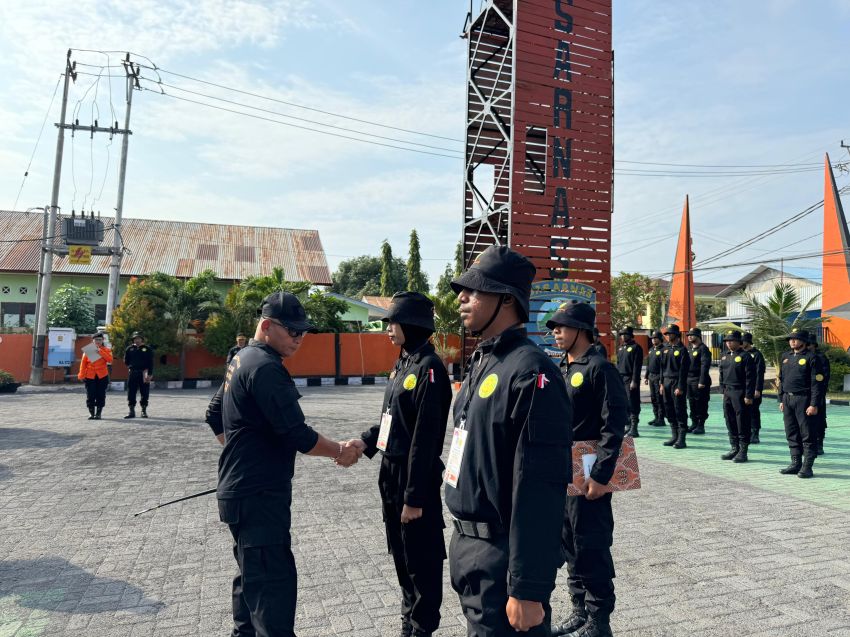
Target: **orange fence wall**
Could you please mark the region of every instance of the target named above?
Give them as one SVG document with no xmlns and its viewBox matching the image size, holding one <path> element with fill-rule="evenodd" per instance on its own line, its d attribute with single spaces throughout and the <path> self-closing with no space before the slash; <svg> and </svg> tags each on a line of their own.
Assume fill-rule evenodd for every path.
<svg viewBox="0 0 850 637">
<path fill-rule="evenodd" d="M 391 370 L 399 354 L 399 349 L 393 346 L 385 333 L 345 333 L 339 335 L 340 358 L 339 369 L 340 376 L 370 376 L 384 374 Z M 336 375 L 335 335 L 330 333 L 306 335 L 301 347 L 294 356 L 286 360 L 286 367 L 293 376 L 322 376 L 331 377 Z M 32 334 L 0 334 L 0 368 L 10 372 L 18 382 L 28 382 L 30 375 L 30 364 L 32 348 Z M 201 368 L 224 366 L 224 359 L 208 352 L 201 345 L 186 352 L 186 378 L 198 378 Z M 65 368 L 46 368 L 44 374 L 44 383 L 49 384 L 65 382 Z M 91 342 L 91 337 L 79 336 L 75 343 L 75 364 L 70 371 L 74 380 L 82 356 L 81 348 Z M 122 360 L 122 354 L 117 352 L 110 377 L 114 380 L 125 380 L 128 375 Z M 172 365 L 179 365 L 179 356 L 169 355 L 166 361 Z M 459 338 L 450 336 L 449 343 L 455 347 L 459 347 Z"/>
</svg>

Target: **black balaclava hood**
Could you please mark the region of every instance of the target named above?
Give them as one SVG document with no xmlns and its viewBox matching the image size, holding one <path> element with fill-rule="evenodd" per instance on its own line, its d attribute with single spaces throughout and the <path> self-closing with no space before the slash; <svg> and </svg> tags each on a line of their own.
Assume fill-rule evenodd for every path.
<svg viewBox="0 0 850 637">
<path fill-rule="evenodd" d="M 414 325 L 399 323 L 403 332 L 405 341 L 402 347 L 409 355 L 422 347 L 429 339 L 434 332 L 422 327 Z"/>
</svg>

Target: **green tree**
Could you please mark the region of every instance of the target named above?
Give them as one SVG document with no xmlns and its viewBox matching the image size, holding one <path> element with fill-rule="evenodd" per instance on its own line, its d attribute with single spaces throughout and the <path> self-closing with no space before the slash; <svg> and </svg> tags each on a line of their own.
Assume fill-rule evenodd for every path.
<svg viewBox="0 0 850 637">
<path fill-rule="evenodd" d="M 342 261 L 333 276 L 333 283 L 331 291 L 356 299 L 360 299 L 364 296 L 377 296 L 381 294 L 381 258 L 367 255 Z M 407 284 L 406 264 L 401 258 L 394 258 L 392 262 L 392 268 L 395 278 L 403 282 L 401 289 L 405 288 Z"/>
<path fill-rule="evenodd" d="M 777 283 L 770 297 L 764 303 L 752 295 L 745 295 L 742 303 L 750 315 L 754 345 L 762 351 L 767 361 L 776 366 L 783 352 L 788 349 L 785 337 L 792 329 L 797 329 L 813 331 L 821 324 L 823 318 L 808 318 L 804 315 L 820 295 L 816 295 L 803 306 L 796 290 L 788 283 Z"/>
<path fill-rule="evenodd" d="M 612 326 L 616 331 L 628 326 L 636 326 L 639 322 L 639 317 L 644 315 L 649 307 L 653 307 L 660 304 L 666 293 L 659 283 L 651 278 L 638 273 L 622 273 L 612 279 L 611 284 L 612 310 Z M 653 315 L 652 320 L 656 319 Z"/>
<path fill-rule="evenodd" d="M 434 338 L 435 348 L 438 354 L 444 361 L 454 357 L 458 349 L 448 344 L 448 337 L 453 334 L 460 335 L 462 326 L 459 310 L 459 302 L 456 295 L 451 291 L 447 294 L 436 294 L 430 297 L 434 304 L 435 334 Z"/>
<path fill-rule="evenodd" d="M 439 278 L 436 287 L 436 296 L 445 296 L 453 293 L 451 286 L 451 280 L 455 277 L 452 264 L 447 263 L 443 272 Z"/>
<path fill-rule="evenodd" d="M 88 287 L 65 284 L 57 289 L 52 295 L 48 307 L 48 325 L 52 327 L 71 327 L 79 334 L 91 334 L 95 332 L 97 327 L 94 306 L 90 297 L 92 289 Z"/>
<path fill-rule="evenodd" d="M 380 284 L 380 295 L 386 297 L 390 297 L 395 293 L 406 289 L 408 285 L 407 277 L 405 272 L 404 276 L 399 276 L 394 266 L 395 260 L 389 243 L 386 239 L 382 242 L 380 262 L 381 263 Z"/>
<path fill-rule="evenodd" d="M 131 334 L 136 331 L 143 332 L 147 344 L 162 354 L 179 352 L 179 348 L 171 322 L 157 314 L 146 295 L 146 289 L 151 283 L 145 278 L 132 277 L 118 307 L 114 310 L 112 323 L 109 327 L 109 335 L 116 357 L 121 356 L 125 348 L 131 344 Z"/>
<path fill-rule="evenodd" d="M 409 242 L 409 253 L 407 263 L 407 289 L 411 291 L 427 294 L 429 290 L 429 286 L 427 276 L 421 271 L 421 265 L 420 244 L 417 231 L 414 228 L 411 232 Z"/>
<path fill-rule="evenodd" d="M 460 276 L 465 268 L 464 266 L 463 251 L 463 244 L 459 241 L 456 245 L 454 263 L 454 277 Z"/>
<path fill-rule="evenodd" d="M 171 329 L 180 355 L 179 367 L 181 380 L 185 377 L 186 350 L 197 345 L 197 339 L 187 332 L 193 328 L 198 332 L 203 332 L 205 322 L 210 315 L 222 307 L 222 299 L 215 285 L 215 272 L 208 269 L 194 277 L 187 279 L 181 279 L 157 271 L 146 278 L 146 284 L 141 289 L 140 294 L 161 321 L 167 322 Z"/>
<path fill-rule="evenodd" d="M 207 322 L 204 341 L 205 348 L 216 355 L 224 356 L 234 344 L 236 334 L 241 331 L 250 337 L 255 333 L 258 311 L 265 297 L 276 292 L 288 292 L 297 296 L 304 306 L 307 315 L 320 332 L 344 332 L 347 328 L 339 317 L 347 311 L 347 304 L 312 287 L 311 282 L 295 282 L 287 281 L 283 269 L 276 266 L 269 275 L 248 277 L 239 284 L 232 287 L 225 298 L 223 305 Z"/>
<path fill-rule="evenodd" d="M 713 299 L 711 300 L 696 300 L 696 305 L 695 309 L 697 322 L 701 322 L 720 317 L 725 315 L 726 311 L 726 303 L 724 299 Z"/>
</svg>

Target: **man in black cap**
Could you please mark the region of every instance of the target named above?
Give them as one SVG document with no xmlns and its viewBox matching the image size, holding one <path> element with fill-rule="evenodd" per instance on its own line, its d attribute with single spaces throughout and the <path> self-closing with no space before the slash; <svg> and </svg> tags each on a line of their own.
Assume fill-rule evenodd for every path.
<svg viewBox="0 0 850 637">
<path fill-rule="evenodd" d="M 827 426 L 826 413 L 826 397 L 831 376 L 831 365 L 829 359 L 820 351 L 815 334 L 810 334 L 808 346 L 809 351 L 813 353 L 817 359 L 821 378 L 816 378 L 823 386 L 822 398 L 818 407 L 818 412 L 815 416 L 811 417 L 814 423 L 816 439 L 815 443 L 816 447 L 816 455 L 820 456 L 824 454 L 823 445 Z"/>
<path fill-rule="evenodd" d="M 148 418 L 146 409 L 149 403 L 150 384 L 153 373 L 153 349 L 145 344 L 143 335 L 137 331 L 132 333 L 132 344 L 125 349 L 124 362 L 128 369 L 128 384 L 127 382 L 129 412 L 125 419 L 134 418 L 137 392 L 140 394 L 141 417 Z"/>
<path fill-rule="evenodd" d="M 308 426 L 298 403 L 300 395 L 282 362 L 298 350 L 307 331 L 315 331 L 297 297 L 285 292 L 275 292 L 264 299 L 254 337 L 234 358 L 229 367 L 224 381 L 208 407 L 206 420 L 224 447 L 219 460 L 218 500 L 220 520 L 228 524 L 234 540 L 233 553 L 240 571 L 233 581 L 233 636 L 295 637 L 294 628 L 297 587 L 297 572 L 291 549 L 291 499 L 296 453 L 333 458 L 337 464 L 347 467 L 356 462 L 361 452 L 358 448 L 327 439 Z"/>
<path fill-rule="evenodd" d="M 761 417 L 760 410 L 766 370 L 766 362 L 763 353 L 753 345 L 753 335 L 746 331 L 743 335 L 743 349 L 753 357 L 755 367 L 756 379 L 756 386 L 753 395 L 753 402 L 750 408 L 750 419 L 752 432 L 750 444 L 760 444 L 760 439 L 759 434 L 761 427 Z"/>
<path fill-rule="evenodd" d="M 388 547 L 394 561 L 397 577 L 402 590 L 402 637 L 429 637 L 439 626 L 442 597 L 443 563 L 446 558 L 442 502 L 440 494 L 444 466 L 440 459 L 442 452 L 452 394 L 450 381 L 444 365 L 429 340 L 434 331 L 434 304 L 427 296 L 414 292 L 401 292 L 394 295 L 387 316 L 389 336 L 393 344 L 402 348 L 401 354 L 389 377 L 379 421 L 358 439 L 350 441 L 371 458 L 380 450 L 382 454 L 379 482 Z"/>
<path fill-rule="evenodd" d="M 790 349 L 782 355 L 779 370 L 779 407 L 783 415 L 785 431 L 791 457 L 791 464 L 779 472 L 786 475 L 796 474 L 802 478 L 813 478 L 813 466 L 817 453 L 817 434 L 814 418 L 818 413 L 818 408 L 825 394 L 824 377 L 817 357 L 806 348 L 810 337 L 807 331 L 795 329 L 787 337 Z"/>
<path fill-rule="evenodd" d="M 243 333 L 239 333 L 236 338 L 236 345 L 230 349 L 227 356 L 226 364 L 228 367 L 230 363 L 235 355 L 242 349 L 246 346 L 248 341 L 247 336 Z"/>
<path fill-rule="evenodd" d="M 711 381 L 710 375 L 711 359 L 711 353 L 707 346 L 703 343 L 701 329 L 695 326 L 687 332 L 690 356 L 688 376 L 688 387 L 687 394 L 692 425 L 688 432 L 700 435 L 705 433 L 705 424 L 707 420 Z"/>
<path fill-rule="evenodd" d="M 584 496 L 567 496 L 562 542 L 565 562 L 568 568 L 569 591 L 572 603 L 572 613 L 563 623 L 553 629 L 553 635 L 573 637 L 607 637 L 612 635 L 609 620 L 615 605 L 614 584 L 615 571 L 611 552 L 614 524 L 611 492 L 604 489 L 613 476 L 628 419 L 628 399 L 618 371 L 612 364 L 591 352 L 591 330 L 595 320 L 595 311 L 589 304 L 572 302 L 562 305 L 546 324 L 553 331 L 557 346 L 565 352 L 561 367 L 573 412 L 573 441 L 588 440 L 598 441 L 597 459 L 591 469 Z"/>
<path fill-rule="evenodd" d="M 601 356 L 607 360 L 608 358 L 608 354 L 606 349 L 604 345 L 600 339 L 600 333 L 597 327 L 594 327 L 593 332 L 593 342 L 591 346 L 591 350 L 595 353 Z"/>
<path fill-rule="evenodd" d="M 653 332 L 651 339 L 651 346 L 647 354 L 647 362 L 644 383 L 649 386 L 651 402 L 654 416 L 653 420 L 648 423 L 652 426 L 664 426 L 665 422 L 663 397 L 660 392 L 664 346 L 662 333 L 657 330 Z"/>
<path fill-rule="evenodd" d="M 737 463 L 748 462 L 748 448 L 751 438 L 750 414 L 756 383 L 756 375 L 754 359 L 742 348 L 742 336 L 739 330 L 727 330 L 723 337 L 724 344 L 727 349 L 719 362 L 720 382 L 723 393 L 723 410 L 731 449 L 720 457 L 724 460 L 732 460 Z"/>
<path fill-rule="evenodd" d="M 549 637 L 551 620 L 550 598 L 561 559 L 561 537 L 567 486 L 571 479 L 572 414 L 561 373 L 548 356 L 528 339 L 523 324 L 528 320 L 531 285 L 536 269 L 528 259 L 504 246 L 488 247 L 463 274 L 451 282 L 460 302 L 460 312 L 465 328 L 481 339 L 470 361 L 467 374 L 454 403 L 454 433 L 446 470 L 445 500 L 455 527 L 450 549 L 451 580 L 467 620 L 470 637 L 510 637 L 519 631 L 531 637 Z"/>
<path fill-rule="evenodd" d="M 662 444 L 677 449 L 686 448 L 687 423 L 688 419 L 686 400 L 687 384 L 687 378 L 690 364 L 688 351 L 681 342 L 681 332 L 679 326 L 671 323 L 664 332 L 666 344 L 662 358 L 662 378 L 661 393 L 664 400 L 666 416 L 670 423 L 671 429 L 671 438 Z"/>
<path fill-rule="evenodd" d="M 640 381 L 643 362 L 643 351 L 641 346 L 635 342 L 633 328 L 627 325 L 620 333 L 622 343 L 617 351 L 617 369 L 620 375 L 628 397 L 628 405 L 630 426 L 625 433 L 634 437 L 639 437 L 638 428 L 640 409 Z"/>
</svg>

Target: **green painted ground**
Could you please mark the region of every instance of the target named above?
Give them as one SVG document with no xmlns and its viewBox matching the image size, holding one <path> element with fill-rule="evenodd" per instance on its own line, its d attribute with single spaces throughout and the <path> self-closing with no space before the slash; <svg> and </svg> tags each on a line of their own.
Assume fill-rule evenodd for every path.
<svg viewBox="0 0 850 637">
<path fill-rule="evenodd" d="M 790 457 L 785 439 L 782 418 L 775 400 L 766 399 L 762 406 L 761 444 L 749 446 L 749 463 L 737 464 L 719 459 L 729 448 L 728 438 L 720 409 L 720 396 L 712 395 L 705 436 L 687 435 L 687 449 L 677 450 L 662 446 L 662 442 L 670 437 L 670 428 L 651 427 L 645 424 L 652 417 L 651 405 L 643 404 L 641 414 L 640 437 L 636 439 L 638 457 L 669 463 L 706 474 L 746 483 L 765 490 L 850 512 L 850 407 L 829 405 L 827 413 L 828 427 L 824 446 L 825 454 L 817 459 L 814 466 L 815 479 L 806 480 L 777 473 L 790 462 Z"/>
</svg>

